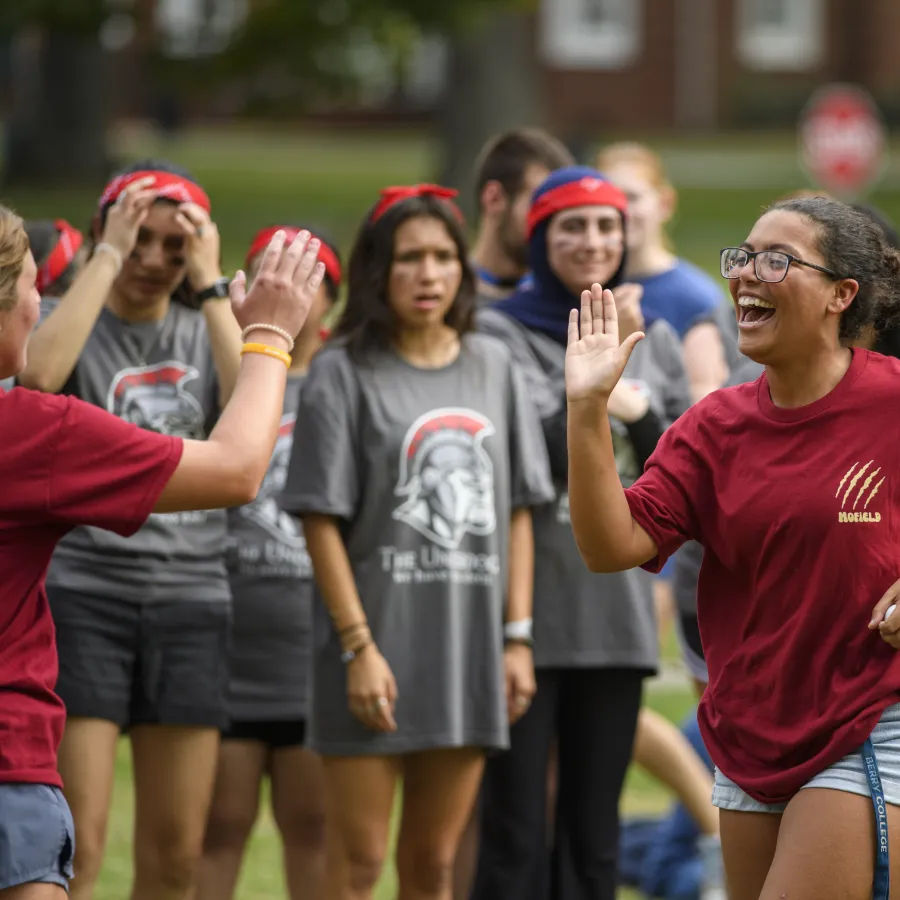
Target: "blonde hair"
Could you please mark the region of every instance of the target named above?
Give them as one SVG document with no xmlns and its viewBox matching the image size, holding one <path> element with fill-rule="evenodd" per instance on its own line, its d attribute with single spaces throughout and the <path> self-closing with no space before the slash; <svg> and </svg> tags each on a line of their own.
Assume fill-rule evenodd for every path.
<svg viewBox="0 0 900 900">
<path fill-rule="evenodd" d="M 645 145 L 635 142 L 619 142 L 608 145 L 597 154 L 595 166 L 600 172 L 605 174 L 607 169 L 612 168 L 617 165 L 636 165 L 642 168 L 648 176 L 648 180 L 656 190 L 663 192 L 674 192 L 674 188 L 669 181 L 661 158 L 659 154 Z"/>
<path fill-rule="evenodd" d="M 22 219 L 9 209 L 0 204 L 0 311 L 7 311 L 15 307 L 18 300 L 17 284 L 22 272 L 24 262 L 29 249 L 29 243 Z"/>
</svg>

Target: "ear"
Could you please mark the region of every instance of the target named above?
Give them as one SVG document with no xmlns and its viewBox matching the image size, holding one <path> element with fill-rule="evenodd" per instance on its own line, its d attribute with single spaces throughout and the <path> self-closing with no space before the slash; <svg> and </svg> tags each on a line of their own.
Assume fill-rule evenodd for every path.
<svg viewBox="0 0 900 900">
<path fill-rule="evenodd" d="M 828 311 L 838 315 L 842 314 L 851 304 L 856 297 L 859 291 L 859 284 L 856 280 L 849 278 L 845 278 L 835 283 L 833 295 L 828 305 Z"/>
<path fill-rule="evenodd" d="M 669 185 L 667 185 L 659 191 L 659 199 L 661 214 L 661 222 L 664 224 L 668 223 L 673 217 L 677 209 L 677 194 L 674 189 Z"/>
<path fill-rule="evenodd" d="M 482 189 L 480 197 L 480 203 L 482 215 L 491 215 L 495 216 L 503 213 L 508 205 L 508 198 L 500 182 L 496 180 L 488 180 Z"/>
</svg>

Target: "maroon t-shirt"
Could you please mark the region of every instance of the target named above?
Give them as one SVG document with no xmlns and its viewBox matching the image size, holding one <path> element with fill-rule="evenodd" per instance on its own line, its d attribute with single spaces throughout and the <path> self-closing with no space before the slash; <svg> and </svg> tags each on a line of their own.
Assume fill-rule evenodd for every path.
<svg viewBox="0 0 900 900">
<path fill-rule="evenodd" d="M 900 700 L 900 656 L 867 627 L 874 604 L 900 576 L 900 489 L 898 421 L 900 414 L 900 361 L 856 349 L 849 370 L 831 393 L 810 405 L 790 410 L 773 406 L 765 374 L 753 383 L 714 392 L 682 416 L 664 435 L 640 479 L 626 493 L 633 517 L 656 542 L 660 555 L 644 566 L 655 572 L 684 541 L 697 538 L 705 548 L 698 589 L 698 617 L 711 679 L 698 713 L 702 734 L 713 761 L 725 775 L 760 802 L 784 802 L 820 771 L 860 748 L 886 707 Z"/>
<path fill-rule="evenodd" d="M 54 692 L 58 669 L 54 627 L 44 587 L 46 571 L 57 541 L 74 526 L 87 523 L 129 536 L 143 524 L 179 462 L 184 444 L 180 439 L 142 430 L 75 398 L 43 394 L 18 388 L 0 395 L 0 432 L 3 436 L 0 501 L 0 782 L 25 782 L 62 786 L 57 770 L 57 752 L 65 720 L 65 708 Z"/>
</svg>

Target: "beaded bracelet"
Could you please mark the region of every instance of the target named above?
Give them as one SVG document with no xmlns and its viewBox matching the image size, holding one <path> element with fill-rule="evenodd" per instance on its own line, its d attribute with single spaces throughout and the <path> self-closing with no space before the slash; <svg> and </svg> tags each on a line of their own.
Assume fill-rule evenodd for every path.
<svg viewBox="0 0 900 900">
<path fill-rule="evenodd" d="M 117 272 L 121 272 L 123 265 L 123 257 L 120 251 L 115 247 L 109 243 L 105 242 L 99 242 L 93 249 L 94 254 L 105 253 L 112 257 L 117 267 Z"/>
<path fill-rule="evenodd" d="M 288 353 L 293 352 L 295 343 L 293 338 L 289 332 L 279 326 L 269 324 L 259 323 L 250 325 L 243 329 L 241 336 L 242 341 L 246 341 L 250 333 L 257 330 L 267 331 L 280 335 L 288 344 Z"/>
<path fill-rule="evenodd" d="M 266 344 L 258 343 L 244 343 L 241 349 L 241 357 L 247 353 L 255 353 L 267 356 L 282 361 L 289 369 L 292 363 L 292 359 L 289 353 Z"/>
</svg>

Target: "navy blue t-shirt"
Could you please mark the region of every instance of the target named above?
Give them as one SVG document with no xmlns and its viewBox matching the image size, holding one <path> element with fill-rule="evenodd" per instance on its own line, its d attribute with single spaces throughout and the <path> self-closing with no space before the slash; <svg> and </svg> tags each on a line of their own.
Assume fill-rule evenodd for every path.
<svg viewBox="0 0 900 900">
<path fill-rule="evenodd" d="M 644 289 L 641 305 L 647 325 L 660 318 L 666 320 L 676 331 L 682 339 L 691 328 L 700 322 L 711 321 L 714 309 L 722 302 L 724 294 L 719 284 L 700 268 L 680 258 L 674 267 L 664 272 L 644 278 L 635 278 L 634 281 L 642 285 Z"/>
</svg>

